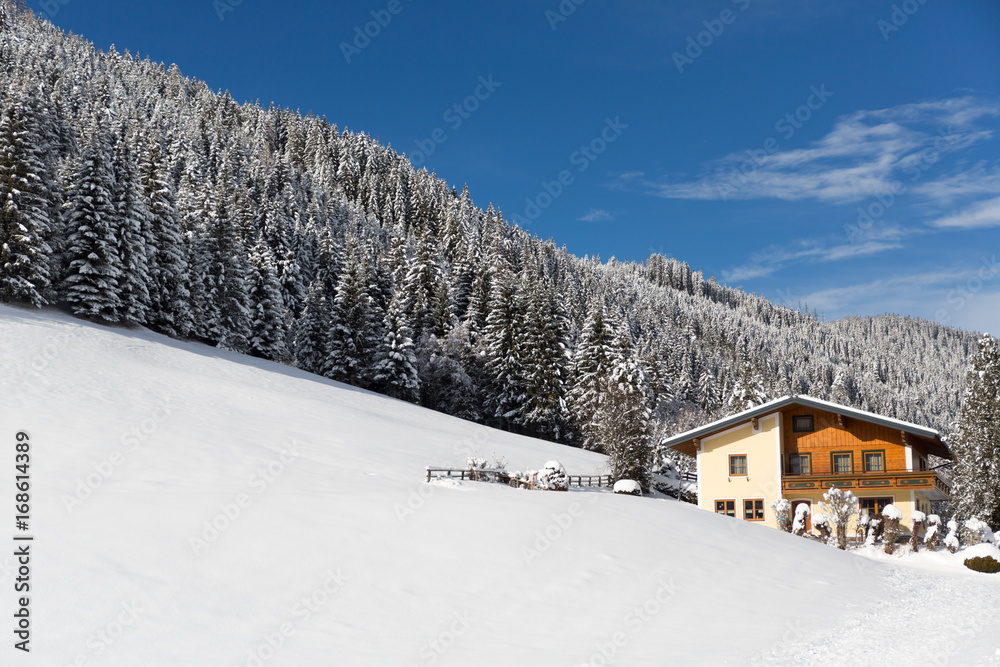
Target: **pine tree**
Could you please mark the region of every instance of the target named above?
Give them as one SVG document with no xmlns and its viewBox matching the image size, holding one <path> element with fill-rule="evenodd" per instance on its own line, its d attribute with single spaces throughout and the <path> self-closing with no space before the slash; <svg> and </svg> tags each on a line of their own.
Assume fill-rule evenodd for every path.
<svg viewBox="0 0 1000 667">
<path fill-rule="evenodd" d="M 0 118 L 0 300 L 7 302 L 13 300 L 27 302 L 39 308 L 47 302 L 44 295 L 50 284 L 50 257 L 51 249 L 46 241 L 51 225 L 48 215 L 47 189 L 43 180 L 44 166 L 38 152 L 38 147 L 24 118 L 24 107 L 18 104 L 11 104 Z"/>
<path fill-rule="evenodd" d="M 953 503 L 956 517 L 981 519 L 992 527 L 1000 526 L 1000 341 L 986 334 L 979 342 L 977 350 L 970 361 L 966 377 L 966 389 L 959 418 L 949 444 L 955 459 L 953 471 Z"/>
<path fill-rule="evenodd" d="M 571 387 L 568 393 L 568 402 L 576 432 L 580 439 L 576 444 L 586 449 L 598 451 L 604 450 L 604 443 L 595 426 L 605 386 L 604 381 L 621 360 L 621 346 L 614 332 L 607 322 L 604 307 L 596 306 L 585 322 L 571 361 Z"/>
<path fill-rule="evenodd" d="M 355 240 L 351 239 L 345 248 L 346 262 L 339 279 L 333 307 L 333 326 L 331 334 L 332 378 L 355 386 L 366 387 L 371 383 L 376 353 L 381 343 L 381 318 L 371 294 L 372 284 L 367 259 Z"/>
<path fill-rule="evenodd" d="M 613 480 L 631 479 L 637 481 L 645 492 L 650 491 L 654 449 L 649 396 L 642 367 L 637 361 L 628 355 L 617 358 L 606 377 L 601 380 L 603 397 L 595 414 L 595 436 L 606 446 Z"/>
<path fill-rule="evenodd" d="M 120 295 L 120 282 L 122 278 L 122 266 L 118 248 L 118 235 L 120 226 L 114 204 L 115 183 L 113 175 L 110 142 L 107 131 L 99 126 L 96 117 L 92 123 L 90 139 L 82 154 L 67 199 L 66 223 L 68 234 L 66 258 L 68 269 L 63 282 L 63 291 L 75 314 L 112 322 L 119 322 L 123 306 Z"/>
<path fill-rule="evenodd" d="M 149 206 L 150 224 L 155 235 L 154 254 L 150 262 L 150 311 L 148 320 L 151 326 L 168 335 L 185 336 L 190 332 L 192 325 L 190 313 L 189 268 L 186 254 L 187 250 L 173 189 L 166 173 L 167 168 L 160 143 L 153 141 L 146 147 L 140 169 L 140 178 Z"/>
<path fill-rule="evenodd" d="M 389 306 L 384 322 L 385 332 L 374 369 L 373 382 L 377 390 L 391 397 L 413 402 L 419 399 L 420 383 L 416 367 L 417 362 L 411 337 L 411 332 L 406 320 L 405 312 L 400 299 L 393 299 Z"/>
<path fill-rule="evenodd" d="M 273 256 L 261 237 L 250 253 L 249 295 L 251 310 L 251 322 L 249 342 L 249 353 L 270 360 L 282 360 L 285 355 L 285 328 L 286 314 L 280 287 L 276 273 Z"/>
<path fill-rule="evenodd" d="M 310 287 L 303 310 L 298 323 L 294 345 L 295 365 L 302 370 L 321 375 L 329 376 L 331 357 L 330 332 L 332 328 L 332 320 L 330 312 L 330 305 L 321 281 L 317 279 Z"/>
<path fill-rule="evenodd" d="M 429 232 L 423 232 L 421 236 L 404 281 L 404 292 L 408 297 L 407 314 L 413 328 L 416 341 L 425 335 L 435 334 L 439 336 L 444 334 L 442 327 L 444 317 L 450 318 L 450 314 L 441 312 L 441 295 L 445 285 L 434 241 Z"/>
<path fill-rule="evenodd" d="M 529 433 L 545 439 L 562 440 L 568 436 L 568 416 L 565 398 L 568 365 L 567 342 L 567 318 L 550 285 L 536 285 L 530 293 L 527 314 L 527 329 L 524 341 L 525 404 L 523 411 L 524 426 Z"/>
<path fill-rule="evenodd" d="M 522 332 L 524 313 L 523 303 L 511 272 L 502 272 L 495 277 L 491 295 L 485 329 L 482 338 L 486 362 L 493 381 L 487 401 L 487 407 L 501 427 L 523 426 L 523 413 L 526 390 L 523 360 L 523 339 Z"/>
<path fill-rule="evenodd" d="M 220 196 L 210 219 L 208 228 L 211 241 L 208 272 L 209 282 L 208 300 L 213 306 L 214 319 L 210 323 L 209 334 L 219 347 L 237 352 L 246 352 L 249 348 L 248 334 L 252 325 L 248 282 L 249 268 L 246 251 L 230 218 L 224 196 Z"/>
<path fill-rule="evenodd" d="M 748 361 L 744 361 L 740 367 L 735 384 L 727 402 L 727 407 L 731 413 L 738 413 L 755 407 L 767 401 L 763 379 L 758 370 Z"/>
<path fill-rule="evenodd" d="M 156 256 L 155 240 L 148 204 L 136 174 L 135 161 L 124 135 L 116 148 L 114 159 L 115 189 L 113 194 L 118 223 L 118 253 L 122 269 L 119 281 L 119 293 L 122 304 L 120 315 L 121 321 L 141 324 L 147 321 L 151 301 L 149 291 L 150 282 L 149 258 Z"/>
</svg>

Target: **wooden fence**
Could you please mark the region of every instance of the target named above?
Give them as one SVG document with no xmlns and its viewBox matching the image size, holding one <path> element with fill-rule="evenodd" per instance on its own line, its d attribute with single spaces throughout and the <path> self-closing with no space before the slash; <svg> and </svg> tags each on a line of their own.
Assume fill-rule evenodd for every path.
<svg viewBox="0 0 1000 667">
<path fill-rule="evenodd" d="M 509 472 L 501 469 L 483 468 L 460 469 L 439 467 L 426 467 L 426 479 L 428 483 L 436 478 L 453 478 L 461 480 L 480 481 L 508 484 L 513 487 L 535 489 L 537 484 L 534 475 L 530 481 L 511 477 Z M 569 486 L 586 487 L 613 487 L 613 479 L 611 475 L 568 475 Z"/>
</svg>

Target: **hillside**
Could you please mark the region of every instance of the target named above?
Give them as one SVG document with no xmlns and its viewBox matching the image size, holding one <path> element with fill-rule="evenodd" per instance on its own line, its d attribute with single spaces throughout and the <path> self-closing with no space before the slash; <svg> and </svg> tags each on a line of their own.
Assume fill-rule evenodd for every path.
<svg viewBox="0 0 1000 667">
<path fill-rule="evenodd" d="M 0 74 L 0 193 L 15 204 L 0 224 L 0 235 L 13 242 L 16 269 L 0 281 L 0 301 L 67 304 L 74 312 L 111 323 L 136 323 L 180 340 L 193 340 L 283 363 L 484 424 L 559 442 L 600 449 L 592 418 L 603 374 L 590 371 L 633 360 L 642 367 L 641 390 L 653 415 L 651 429 L 664 435 L 724 415 L 766 397 L 802 392 L 945 430 L 958 412 L 965 364 L 975 337 L 939 324 L 892 315 L 826 322 L 803 307 L 788 308 L 719 283 L 679 260 L 654 255 L 642 263 L 579 257 L 512 224 L 493 205 L 477 206 L 468 190 L 445 182 L 366 134 L 271 105 L 242 104 L 169 66 L 110 48 L 105 52 L 1 0 L 0 10 Z"/>
<path fill-rule="evenodd" d="M 462 464 L 468 452 L 504 457 L 514 469 L 535 468 L 556 457 L 574 474 L 601 471 L 604 457 L 484 427 L 270 362 L 138 330 L 101 327 L 56 313 L 0 306 L 0 382 L 6 438 L 27 430 L 32 443 L 32 654 L 1 648 L 3 665 L 418 665 L 879 664 L 987 664 L 1000 634 L 1000 580 L 966 571 L 945 553 L 923 561 L 924 570 L 864 558 L 792 536 L 712 515 L 682 503 L 589 492 L 533 492 L 480 483 L 424 484 L 423 471 L 428 464 Z M 13 449 L 7 447 L 0 496 L 12 499 Z M 0 558 L 5 590 L 12 586 L 13 558 Z M 14 600 L 5 594 L 0 611 L 11 619 Z M 218 536 L 205 530 L 213 520 L 224 528 Z"/>
</svg>

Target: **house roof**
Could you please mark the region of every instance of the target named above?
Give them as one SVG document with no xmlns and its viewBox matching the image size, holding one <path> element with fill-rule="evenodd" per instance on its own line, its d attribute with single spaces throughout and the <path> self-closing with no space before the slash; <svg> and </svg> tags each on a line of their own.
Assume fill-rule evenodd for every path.
<svg viewBox="0 0 1000 667">
<path fill-rule="evenodd" d="M 776 399 L 739 413 L 666 439 L 663 444 L 685 454 L 694 455 L 696 451 L 694 440 L 735 426 L 757 417 L 763 416 L 793 405 L 806 406 L 853 418 L 906 432 L 922 439 L 927 446 L 929 453 L 945 458 L 951 458 L 951 454 L 942 441 L 938 431 L 904 421 L 881 416 L 870 412 L 806 396 L 792 395 Z"/>
</svg>

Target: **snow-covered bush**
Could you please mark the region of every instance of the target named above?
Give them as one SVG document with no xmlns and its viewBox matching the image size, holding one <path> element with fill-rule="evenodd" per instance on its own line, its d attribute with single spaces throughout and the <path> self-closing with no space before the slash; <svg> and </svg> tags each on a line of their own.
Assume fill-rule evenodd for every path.
<svg viewBox="0 0 1000 667">
<path fill-rule="evenodd" d="M 565 468 L 559 461 L 549 461 L 544 466 L 542 470 L 538 472 L 537 480 L 538 486 L 544 489 L 553 490 L 564 491 L 568 490 L 569 482 Z"/>
<path fill-rule="evenodd" d="M 813 528 L 819 531 L 821 538 L 828 544 L 832 543 L 832 531 L 829 518 L 825 513 L 818 512 L 813 515 L 812 520 Z"/>
<path fill-rule="evenodd" d="M 935 514 L 927 515 L 926 522 L 926 528 L 923 540 L 926 548 L 932 550 L 937 550 L 940 543 L 940 538 L 941 520 L 939 516 Z"/>
<path fill-rule="evenodd" d="M 994 538 L 993 531 L 986 522 L 976 518 L 972 518 L 964 521 L 964 528 L 963 541 L 968 545 L 979 543 L 994 543 Z"/>
<path fill-rule="evenodd" d="M 871 523 L 870 518 L 866 512 L 859 512 L 856 524 L 856 530 L 859 538 L 862 542 L 866 542 L 868 533 Z"/>
<path fill-rule="evenodd" d="M 493 482 L 500 482 L 505 480 L 508 476 L 504 474 L 507 464 L 506 460 L 502 457 L 494 458 L 492 462 L 485 457 L 469 456 L 467 459 L 467 470 L 479 470 L 502 471 L 500 472 L 490 472 L 480 473 L 474 478 L 480 481 Z"/>
<path fill-rule="evenodd" d="M 885 553 L 890 554 L 894 553 L 896 539 L 899 537 L 899 523 L 902 517 L 902 512 L 894 504 L 887 504 L 882 512 L 884 523 L 884 530 L 883 537 Z"/>
<path fill-rule="evenodd" d="M 786 532 L 791 532 L 792 526 L 792 518 L 791 513 L 792 509 L 790 501 L 784 498 L 780 498 L 769 505 L 774 511 L 780 529 Z"/>
<path fill-rule="evenodd" d="M 872 517 L 865 515 L 868 527 L 865 539 L 865 545 L 875 545 L 878 539 L 883 535 L 884 527 L 882 520 L 877 517 Z"/>
<path fill-rule="evenodd" d="M 820 510 L 836 528 L 837 534 L 837 547 L 843 550 L 847 548 L 847 527 L 851 518 L 858 509 L 858 500 L 850 490 L 844 491 L 833 486 L 824 495 L 824 502 L 819 503 Z"/>
<path fill-rule="evenodd" d="M 915 552 L 918 550 L 919 540 L 919 534 L 926 521 L 926 514 L 920 511 L 914 511 L 911 518 L 912 522 L 911 539 L 910 543 L 912 551 Z"/>
<path fill-rule="evenodd" d="M 793 534 L 800 536 L 805 534 L 806 528 L 806 521 L 811 511 L 809 505 L 800 502 L 795 509 L 795 514 L 792 527 Z"/>
<path fill-rule="evenodd" d="M 953 519 L 948 521 L 947 526 L 949 532 L 945 538 L 944 543 L 949 552 L 956 553 L 960 545 L 958 535 L 959 525 L 956 520 Z"/>
<path fill-rule="evenodd" d="M 640 484 L 634 480 L 620 480 L 614 484 L 613 491 L 617 494 L 626 494 L 638 496 L 642 496 L 642 489 Z"/>
</svg>

